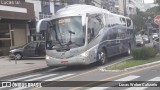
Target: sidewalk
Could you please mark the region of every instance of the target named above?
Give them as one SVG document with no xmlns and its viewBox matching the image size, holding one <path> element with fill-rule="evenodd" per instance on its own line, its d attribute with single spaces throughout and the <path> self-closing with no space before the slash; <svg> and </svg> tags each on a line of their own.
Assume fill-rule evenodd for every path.
<svg viewBox="0 0 160 90">
<path fill-rule="evenodd" d="M 18 60 L 17 61 L 17 65 L 15 60 L 11 60 L 6 56 L 1 56 L 0 59 L 0 78 L 7 76 L 14 75 L 22 74 L 23 73 L 32 72 L 36 70 L 39 70 L 47 68 L 47 66 L 45 61 L 46 60 L 42 58 L 38 59 L 37 58 L 35 59 L 31 58 L 33 59 Z"/>
</svg>

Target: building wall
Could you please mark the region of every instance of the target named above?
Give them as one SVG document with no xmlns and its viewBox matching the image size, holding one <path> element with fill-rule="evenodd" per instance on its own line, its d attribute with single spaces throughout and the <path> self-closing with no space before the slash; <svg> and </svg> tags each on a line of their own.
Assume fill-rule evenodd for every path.
<svg viewBox="0 0 160 90">
<path fill-rule="evenodd" d="M 124 4 L 123 0 L 118 0 L 118 5 L 119 3 L 118 8 L 119 15 L 120 14 L 124 15 Z"/>
<path fill-rule="evenodd" d="M 13 28 L 10 30 L 14 32 L 13 36 L 14 40 L 14 47 L 24 45 L 27 41 L 26 28 L 26 24 L 12 24 L 11 27 Z"/>
<path fill-rule="evenodd" d="M 23 45 L 26 43 L 27 43 L 28 40 L 27 35 L 29 34 L 25 32 L 28 32 L 28 28 L 27 27 L 29 22 L 34 21 L 35 17 L 33 9 L 34 9 L 33 4 L 31 3 L 26 3 L 25 0 L 21 0 L 21 2 L 17 3 L 16 4 L 16 0 L 13 1 L 9 4 L 5 3 L 6 1 L 9 2 L 9 0 L 4 0 L 0 2 L 0 52 L 4 52 L 2 53 L 7 54 L 9 49 L 13 47 L 15 47 Z"/>
<path fill-rule="evenodd" d="M 126 8 L 127 14 L 128 16 L 136 14 L 136 8 L 137 8 L 135 0 L 126 0 Z"/>
<path fill-rule="evenodd" d="M 137 5 L 135 0 L 118 0 L 119 4 L 118 2 L 119 5 L 117 5 L 119 13 L 120 14 L 128 16 L 136 14 L 136 11 Z"/>
<path fill-rule="evenodd" d="M 29 38 L 30 36 L 30 41 L 32 41 L 44 39 L 43 36 L 44 38 L 44 31 L 40 32 L 40 34 L 36 34 L 36 23 L 41 19 L 47 18 L 51 18 L 55 13 L 54 2 L 56 0 L 25 0 L 26 2 L 33 3 L 34 7 L 35 17 L 35 22 L 30 23 L 29 26 L 30 31 L 30 35 Z M 42 26 L 43 28 L 43 25 Z"/>
<path fill-rule="evenodd" d="M 34 9 L 36 21 L 40 21 L 39 20 L 44 18 L 48 18 L 54 15 L 55 13 L 54 6 L 54 2 L 51 0 L 24 0 L 27 2 L 35 4 L 34 5 Z"/>
</svg>

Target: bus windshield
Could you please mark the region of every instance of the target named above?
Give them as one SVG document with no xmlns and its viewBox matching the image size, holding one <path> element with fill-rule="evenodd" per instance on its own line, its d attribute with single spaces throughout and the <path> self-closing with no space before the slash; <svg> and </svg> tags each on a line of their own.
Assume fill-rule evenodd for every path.
<svg viewBox="0 0 160 90">
<path fill-rule="evenodd" d="M 51 44 L 46 46 L 52 49 L 57 48 L 68 47 L 69 49 L 72 48 L 83 46 L 85 42 L 85 30 L 83 29 L 81 17 L 80 16 L 77 16 L 73 17 L 68 17 L 56 19 L 52 20 L 49 24 L 49 26 L 46 36 L 47 36 L 46 41 L 49 41 L 45 43 L 49 43 L 50 41 L 50 43 Z"/>
</svg>

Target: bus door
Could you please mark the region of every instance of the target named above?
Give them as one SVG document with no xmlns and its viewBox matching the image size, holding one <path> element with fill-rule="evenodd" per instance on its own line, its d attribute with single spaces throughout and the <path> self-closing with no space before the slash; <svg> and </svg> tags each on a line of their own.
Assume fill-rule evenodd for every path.
<svg viewBox="0 0 160 90">
<path fill-rule="evenodd" d="M 119 29 L 118 30 L 118 38 L 120 41 L 119 49 L 119 53 L 121 53 L 125 52 L 128 48 L 128 42 L 126 38 L 126 30 L 122 28 L 121 28 Z"/>
<path fill-rule="evenodd" d="M 109 56 L 117 55 L 119 52 L 119 48 L 118 50 L 120 43 L 119 39 L 117 39 L 118 33 L 116 29 L 114 28 L 113 28 L 108 31 L 108 35 L 107 48 Z"/>
</svg>

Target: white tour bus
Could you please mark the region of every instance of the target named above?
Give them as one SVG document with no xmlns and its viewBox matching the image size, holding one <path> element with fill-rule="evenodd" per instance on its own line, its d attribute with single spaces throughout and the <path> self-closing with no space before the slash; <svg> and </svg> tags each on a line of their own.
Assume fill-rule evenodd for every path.
<svg viewBox="0 0 160 90">
<path fill-rule="evenodd" d="M 135 44 L 133 24 L 132 20 L 128 17 L 127 17 L 120 15 L 114 14 L 104 9 L 93 6 L 87 5 L 79 5 L 75 4 L 77 5 L 71 5 L 61 9 L 51 18 L 45 19 L 40 20 L 37 24 L 37 32 L 40 32 L 41 29 L 45 27 L 46 33 L 46 61 L 48 66 L 53 66 L 74 65 L 87 65 L 95 62 L 99 63 L 103 65 L 104 64 L 108 61 L 108 57 L 111 57 L 119 54 L 126 53 L 130 54 L 131 52 L 131 48 L 135 48 Z"/>
</svg>

